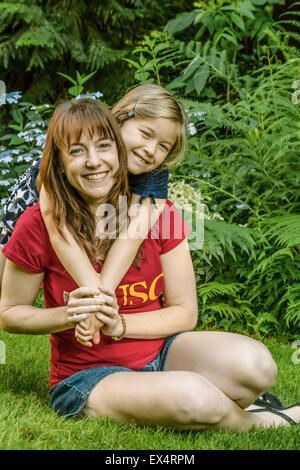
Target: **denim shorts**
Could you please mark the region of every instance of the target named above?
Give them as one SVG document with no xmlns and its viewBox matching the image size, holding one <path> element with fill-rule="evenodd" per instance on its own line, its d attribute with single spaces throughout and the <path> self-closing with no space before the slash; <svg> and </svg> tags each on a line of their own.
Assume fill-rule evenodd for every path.
<svg viewBox="0 0 300 470">
<path fill-rule="evenodd" d="M 167 338 L 161 350 L 153 360 L 142 368 L 137 370 L 133 370 L 128 368 L 116 366 L 102 366 L 89 368 L 80 371 L 70 376 L 50 389 L 50 406 L 60 415 L 65 419 L 73 416 L 79 413 L 85 405 L 90 394 L 94 387 L 104 378 L 111 374 L 119 372 L 145 372 L 162 371 L 164 370 L 167 357 L 171 344 L 178 335 L 174 335 Z"/>
</svg>

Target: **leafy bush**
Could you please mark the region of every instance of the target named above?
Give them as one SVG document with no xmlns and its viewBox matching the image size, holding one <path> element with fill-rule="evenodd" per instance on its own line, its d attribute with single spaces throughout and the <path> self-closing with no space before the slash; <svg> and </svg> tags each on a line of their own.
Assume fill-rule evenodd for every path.
<svg viewBox="0 0 300 470">
<path fill-rule="evenodd" d="M 246 1 L 231 2 L 221 0 L 198 4 L 196 9 L 182 14 L 167 24 L 164 34 L 154 30 L 135 50 L 131 65 L 135 68 L 135 80 L 167 82 L 167 88 L 183 93 L 182 101 L 190 119 L 190 136 L 187 158 L 173 173 L 173 181 L 183 181 L 191 187 L 190 198 L 196 189 L 207 204 L 208 213 L 218 212 L 223 220 L 205 218 L 205 242 L 202 251 L 192 252 L 198 288 L 201 322 L 207 327 L 215 325 L 235 331 L 247 331 L 259 334 L 269 334 L 280 329 L 292 333 L 300 326 L 299 220 L 299 127 L 300 117 L 298 93 L 300 86 L 300 58 L 298 49 L 291 41 L 299 41 L 300 37 L 297 33 L 286 33 L 281 24 L 275 23 L 270 14 L 270 4 L 284 2 Z M 299 28 L 297 17 L 291 23 Z"/>
<path fill-rule="evenodd" d="M 45 140 L 50 114 L 53 109 L 53 105 L 48 104 L 36 106 L 28 102 L 20 101 L 21 97 L 21 92 L 12 92 L 6 96 L 6 104 L 2 105 L 0 114 L 7 115 L 9 112 L 10 120 L 7 126 L 7 131 L 0 139 L 0 187 L 1 205 L 8 196 L 13 186 L 21 175 L 33 161 L 41 155 Z"/>
<path fill-rule="evenodd" d="M 56 72 L 60 71 L 73 77 L 77 69 L 81 74 L 97 70 L 93 83 L 93 89 L 105 90 L 105 95 L 113 102 L 120 98 L 132 79 L 132 74 L 128 72 L 126 64 L 120 61 L 130 50 L 133 44 L 156 25 L 164 25 L 171 15 L 189 8 L 190 2 L 186 0 L 160 2 L 156 0 L 108 0 L 104 1 L 92 0 L 88 1 L 68 0 L 57 1 L 53 0 L 10 0 L 0 3 L 0 56 L 1 80 L 5 81 L 8 88 L 13 86 L 23 91 L 25 99 L 40 104 L 46 100 L 52 102 L 59 97 L 65 98 L 67 94 L 57 77 Z M 116 80 L 116 67 L 119 71 Z"/>
</svg>

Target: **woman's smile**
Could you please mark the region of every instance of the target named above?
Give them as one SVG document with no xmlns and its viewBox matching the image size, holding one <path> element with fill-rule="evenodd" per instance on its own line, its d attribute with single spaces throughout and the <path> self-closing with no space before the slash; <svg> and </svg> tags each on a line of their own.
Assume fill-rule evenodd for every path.
<svg viewBox="0 0 300 470">
<path fill-rule="evenodd" d="M 71 185 L 75 188 L 88 205 L 94 206 L 101 202 L 107 195 L 112 188 L 115 182 L 115 174 L 119 167 L 118 154 L 116 143 L 108 138 L 104 136 L 95 135 L 91 138 L 85 135 L 82 135 L 79 142 L 71 142 L 69 149 L 61 150 L 61 161 L 66 177 Z"/>
<path fill-rule="evenodd" d="M 91 182 L 96 182 L 103 181 L 104 179 L 109 173 L 108 171 L 104 171 L 102 172 L 94 173 L 82 176 L 86 179 Z"/>
</svg>

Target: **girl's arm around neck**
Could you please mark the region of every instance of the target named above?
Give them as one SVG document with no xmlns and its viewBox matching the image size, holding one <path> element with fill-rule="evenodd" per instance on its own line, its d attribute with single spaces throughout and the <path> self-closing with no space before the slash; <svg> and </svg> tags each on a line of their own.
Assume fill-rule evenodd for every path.
<svg viewBox="0 0 300 470">
<path fill-rule="evenodd" d="M 60 261 L 66 270 L 77 284 L 80 287 L 88 286 L 92 288 L 98 288 L 100 284 L 100 278 L 99 276 L 93 267 L 84 249 L 81 248 L 77 243 L 66 227 L 64 227 L 63 232 L 65 236 L 65 239 L 61 236 L 57 230 L 56 225 L 51 213 L 47 213 L 47 209 L 49 208 L 49 201 L 46 193 L 42 185 L 39 200 L 41 213 L 48 232 L 49 238 L 55 252 Z"/>
<path fill-rule="evenodd" d="M 141 245 L 147 236 L 149 232 L 158 219 L 162 212 L 165 205 L 165 199 L 156 199 L 157 208 L 154 207 L 150 198 L 143 199 L 143 204 L 139 203 L 140 199 L 140 195 L 132 194 L 131 203 L 129 210 L 130 221 L 126 231 L 120 234 L 118 238 L 113 243 L 107 255 L 101 271 L 101 281 L 102 285 L 111 289 L 115 290 L 132 264 Z"/>
<path fill-rule="evenodd" d="M 49 309 L 38 308 L 33 306 L 43 279 L 44 273 L 29 273 L 7 259 L 4 274 L 2 288 L 2 293 L 0 307 L 0 327 L 11 333 L 28 334 L 48 334 L 66 330 L 73 327 L 68 320 L 66 307 L 49 308 Z"/>
</svg>

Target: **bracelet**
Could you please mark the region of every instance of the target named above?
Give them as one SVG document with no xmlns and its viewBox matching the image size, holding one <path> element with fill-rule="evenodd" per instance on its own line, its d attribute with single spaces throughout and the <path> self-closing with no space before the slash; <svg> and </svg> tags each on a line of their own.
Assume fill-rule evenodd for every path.
<svg viewBox="0 0 300 470">
<path fill-rule="evenodd" d="M 121 335 L 119 337 L 115 336 L 111 336 L 111 338 L 115 341 L 119 341 L 125 336 L 126 330 L 126 321 L 123 315 L 122 314 L 118 314 L 120 315 L 123 327 L 123 331 Z"/>
</svg>

